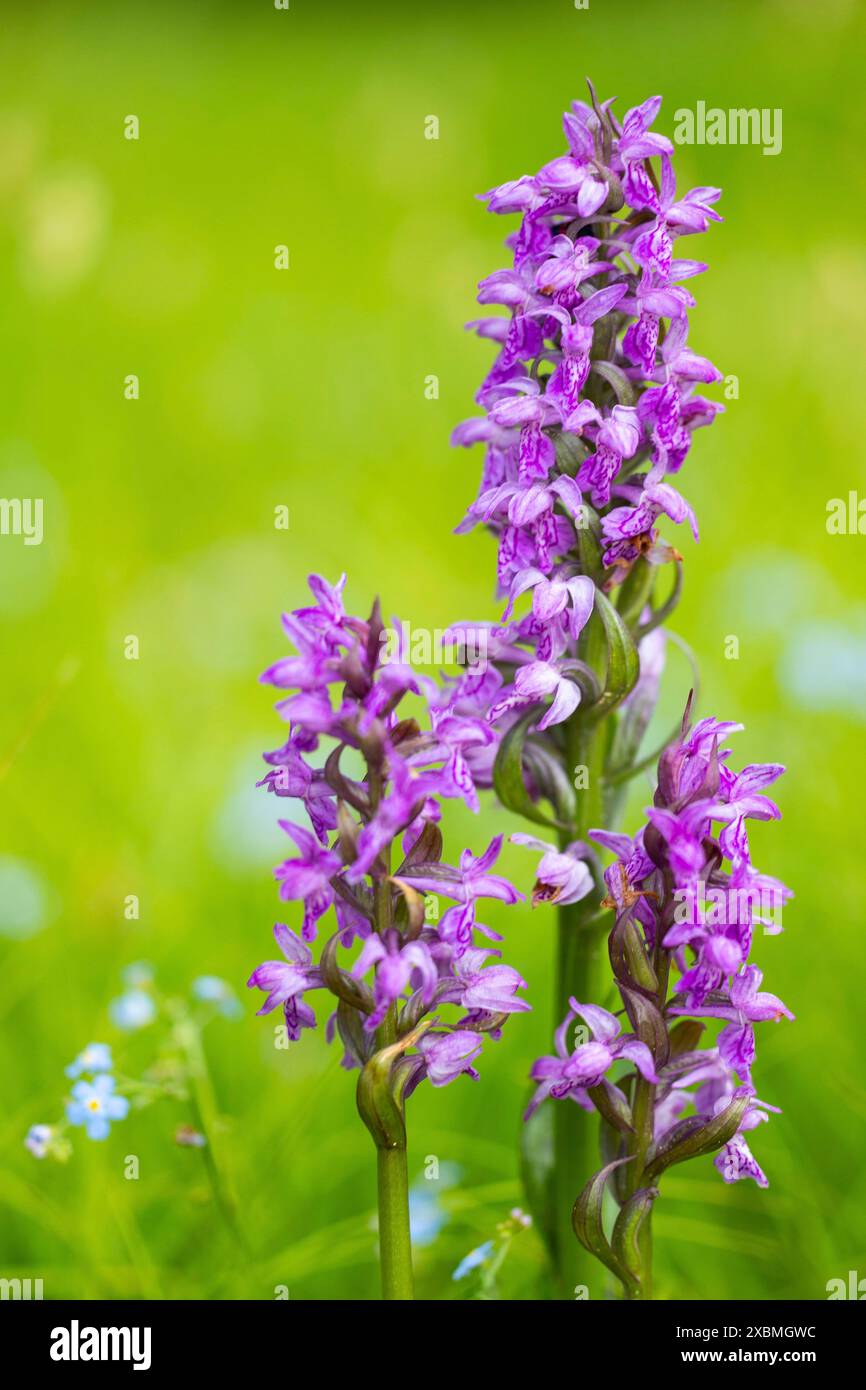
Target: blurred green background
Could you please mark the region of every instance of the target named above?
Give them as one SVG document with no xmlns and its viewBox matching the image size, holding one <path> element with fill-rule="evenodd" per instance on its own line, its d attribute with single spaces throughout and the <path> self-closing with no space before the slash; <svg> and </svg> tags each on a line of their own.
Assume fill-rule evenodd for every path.
<svg viewBox="0 0 866 1390">
<path fill-rule="evenodd" d="M 656 1217 L 659 1297 L 824 1298 L 827 1280 L 866 1269 L 861 798 L 866 679 L 862 538 L 827 535 L 826 501 L 862 488 L 863 398 L 851 376 L 863 340 L 862 11 L 852 0 L 688 6 L 566 1 L 401 7 L 293 1 L 287 13 L 261 4 L 8 6 L 0 103 L 0 272 L 3 303 L 0 495 L 45 498 L 44 544 L 0 537 L 0 1060 L 0 1276 L 43 1277 L 46 1297 L 270 1297 L 279 1282 L 296 1298 L 375 1298 L 374 1150 L 354 1111 L 354 1083 L 320 1033 L 281 1053 L 242 984 L 271 948 L 278 903 L 270 869 L 286 852 L 274 801 L 254 789 L 260 750 L 280 743 L 283 729 L 257 673 L 285 650 L 278 613 L 303 601 L 305 574 L 350 572 L 350 608 L 366 612 L 373 595 L 416 627 L 439 628 L 458 617 L 494 618 L 491 540 L 451 534 L 476 486 L 481 455 L 448 448 L 491 356 L 461 325 L 474 314 L 474 283 L 504 262 L 501 241 L 515 223 L 489 217 L 472 196 L 561 152 L 561 114 L 591 74 L 602 96 L 619 94 L 619 114 L 654 91 L 665 95 L 658 128 L 671 135 L 678 106 L 782 108 L 783 152 L 773 159 L 754 146 L 678 148 L 679 185 L 721 184 L 725 221 L 700 242 L 712 270 L 697 283 L 691 343 L 739 379 L 739 397 L 695 444 L 681 481 L 703 524 L 699 548 L 686 539 L 687 591 L 673 625 L 695 648 L 704 674 L 704 710 L 744 721 L 737 760 L 784 760 L 783 824 L 756 827 L 757 862 L 796 888 L 783 937 L 757 939 L 755 957 L 798 1021 L 761 1030 L 758 1092 L 784 1111 L 753 1138 L 771 1189 L 723 1185 L 707 1158 L 669 1175 Z M 445 1224 L 417 1253 L 419 1295 L 458 1297 L 450 1271 L 521 1199 L 514 1155 L 530 1059 L 549 1048 L 553 915 L 525 910 L 489 914 L 536 1003 L 486 1055 L 481 1083 L 418 1092 L 410 1103 L 410 1170 Z M 123 966 L 144 957 L 170 994 L 205 972 L 224 976 L 244 995 L 244 1019 L 212 1023 L 205 1040 L 220 1112 L 220 1156 L 236 1187 L 248 1252 L 240 1253 L 209 1195 L 202 1154 L 172 1142 L 188 1108 L 168 1101 L 130 1117 L 100 1146 L 80 1136 L 69 1164 L 37 1163 L 21 1144 L 28 1125 L 60 1116 L 66 1063 L 92 1038 L 111 1042 L 123 1072 L 141 1072 L 157 1045 L 153 1028 L 126 1039 L 106 1018 Z M 535 1298 L 543 1258 L 532 1231 L 516 1240 L 502 1279 L 508 1297 Z M 486 807 L 480 823 L 458 809 L 448 820 L 447 849 L 525 826 Z M 659 728 L 682 706 L 689 675 L 673 655 Z M 525 891 L 535 859 L 509 847 L 505 866 Z M 124 1181 L 124 1155 L 140 1156 L 141 1179 Z M 431 1154 L 447 1173 L 438 1185 L 423 1178 Z M 140 140 L 123 139 L 126 115 L 140 117 Z M 289 246 L 290 270 L 274 269 L 275 245 Z M 124 378 L 139 375 L 140 400 L 124 399 Z M 128 894 L 140 896 L 140 920 L 123 917 Z M 272 524 L 277 505 L 291 509 L 287 533 Z M 648 797 L 645 785 L 631 799 L 630 826 Z M 439 140 L 423 138 L 429 114 L 440 119 Z M 128 634 L 140 640 L 138 661 L 123 657 Z M 439 399 L 425 398 L 427 375 L 439 376 Z M 739 637 L 739 660 L 724 658 L 728 636 Z"/>
</svg>

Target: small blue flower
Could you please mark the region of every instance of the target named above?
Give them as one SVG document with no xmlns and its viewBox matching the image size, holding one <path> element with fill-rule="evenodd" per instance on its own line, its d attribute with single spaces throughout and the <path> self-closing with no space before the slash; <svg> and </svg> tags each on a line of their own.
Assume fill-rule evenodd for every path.
<svg viewBox="0 0 866 1390">
<path fill-rule="evenodd" d="M 43 1124 L 36 1124 L 31 1126 L 24 1141 L 25 1145 L 35 1158 L 41 1159 L 46 1156 L 53 1132 L 50 1126 Z"/>
<path fill-rule="evenodd" d="M 109 1135 L 111 1122 L 125 1118 L 129 1109 L 129 1099 L 114 1094 L 115 1081 L 113 1077 L 102 1073 L 92 1082 L 78 1081 L 72 1090 L 72 1099 L 66 1102 L 66 1114 L 70 1125 L 84 1125 L 88 1139 L 103 1140 Z"/>
<path fill-rule="evenodd" d="M 491 1239 L 471 1251 L 460 1263 L 452 1274 L 452 1279 L 456 1281 L 463 1278 L 473 1270 L 483 1265 L 489 1259 L 493 1252 L 494 1244 Z"/>
<path fill-rule="evenodd" d="M 422 1247 L 433 1243 L 448 1220 L 448 1214 L 441 1205 L 440 1194 L 456 1185 L 462 1176 L 462 1170 L 457 1164 L 446 1161 L 439 1165 L 435 1178 L 426 1176 L 413 1184 L 409 1192 L 410 1224 L 413 1244 Z"/>
<path fill-rule="evenodd" d="M 76 1078 L 85 1073 L 94 1074 L 104 1072 L 110 1072 L 113 1068 L 111 1049 L 109 1045 L 101 1043 L 90 1043 L 65 1070 L 65 1074 L 71 1078 Z"/>
<path fill-rule="evenodd" d="M 133 989 L 116 999 L 112 1000 L 109 1006 L 109 1014 L 112 1021 L 117 1027 L 125 1031 L 134 1031 L 150 1024 L 155 1019 L 157 1012 L 156 1006 L 151 996 L 142 990 Z"/>
<path fill-rule="evenodd" d="M 430 1246 L 435 1240 L 448 1219 L 446 1212 L 442 1208 L 436 1191 L 423 1190 L 420 1186 L 414 1186 L 409 1193 L 410 1224 L 412 1241 L 416 1247 Z"/>
<path fill-rule="evenodd" d="M 226 1017 L 233 1018 L 239 1017 L 243 1011 L 240 1003 L 230 985 L 218 977 L 210 975 L 196 977 L 192 985 L 192 994 L 199 1000 L 216 1004 L 221 1014 Z"/>
</svg>

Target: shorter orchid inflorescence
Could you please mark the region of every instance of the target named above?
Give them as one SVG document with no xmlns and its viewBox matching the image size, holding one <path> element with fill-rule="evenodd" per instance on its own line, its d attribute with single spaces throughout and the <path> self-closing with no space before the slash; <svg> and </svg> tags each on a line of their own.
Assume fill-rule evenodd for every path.
<svg viewBox="0 0 866 1390">
<path fill-rule="evenodd" d="M 687 707 L 680 737 L 661 755 L 656 792 L 644 826 L 634 838 L 591 829 L 590 838 L 617 856 L 604 875 L 608 895 L 601 905 L 616 914 L 608 943 L 613 980 L 621 1000 L 621 1016 L 575 998 L 556 1035 L 556 1054 L 538 1059 L 531 1072 L 538 1086 L 527 1116 L 549 1097 L 568 1100 L 600 1114 L 603 1165 L 575 1201 L 574 1229 L 582 1244 L 618 1276 L 630 1298 L 650 1297 L 649 1219 L 661 1175 L 672 1165 L 711 1152 L 726 1183 L 749 1177 L 762 1187 L 768 1183 L 744 1136 L 777 1108 L 757 1099 L 752 1077 L 756 1023 L 794 1017 L 777 996 L 761 991 L 762 973 L 750 960 L 754 927 L 778 933 L 782 906 L 791 895 L 781 882 L 759 872 L 752 864 L 746 822 L 779 818 L 778 807 L 762 793 L 784 770 L 780 765 L 750 765 L 737 775 L 728 766 L 730 751 L 721 744 L 741 726 L 705 717 L 691 729 Z M 621 1209 L 609 1240 L 602 1225 L 602 1201 L 608 1182 Z M 712 1047 L 699 1048 L 705 1018 L 725 1023 Z M 540 873 L 552 878 L 549 852 L 541 862 Z"/>
<path fill-rule="evenodd" d="M 424 1078 L 439 1087 L 464 1074 L 474 1078 L 485 1035 L 496 1040 L 509 1014 L 530 1008 L 518 993 L 525 983 L 509 965 L 490 962 L 499 949 L 479 944 L 477 934 L 495 942 L 501 939 L 476 917 L 485 898 L 515 903 L 522 895 L 492 871 L 503 841 L 499 836 L 477 857 L 466 849 L 455 867 L 443 862 L 443 838 L 438 825 L 442 798 L 459 798 L 477 810 L 476 782 L 489 785 L 490 726 L 471 714 L 472 683 L 485 677 L 469 672 L 442 687 L 412 670 L 402 651 L 392 652 L 377 602 L 368 620 L 345 614 L 342 599 L 345 577 L 334 587 L 312 575 L 313 605 L 283 616 L 283 625 L 298 654 L 278 661 L 263 674 L 262 681 L 294 692 L 277 705 L 292 727 L 286 744 L 264 756 L 271 769 L 262 782 L 274 795 L 300 800 L 314 829 L 280 820 L 299 853 L 274 870 L 282 899 L 304 903 L 299 933 L 279 922 L 273 932 L 285 960 L 266 961 L 247 982 L 267 995 L 259 1013 L 283 1010 L 282 1037 L 294 1041 L 317 1021 L 310 997 L 323 990 L 331 999 L 327 1038 L 340 1037 L 345 1068 L 358 1070 L 357 1105 L 379 1151 L 381 1257 L 385 1297 L 412 1297 L 406 1190 L 404 1101 Z M 429 729 L 396 711 L 407 694 L 427 708 Z M 312 946 L 321 920 L 333 908 L 334 928 L 314 964 Z M 439 918 L 430 918 L 428 894 L 452 903 Z M 325 739 L 330 747 L 321 765 L 308 761 Z"/>
</svg>

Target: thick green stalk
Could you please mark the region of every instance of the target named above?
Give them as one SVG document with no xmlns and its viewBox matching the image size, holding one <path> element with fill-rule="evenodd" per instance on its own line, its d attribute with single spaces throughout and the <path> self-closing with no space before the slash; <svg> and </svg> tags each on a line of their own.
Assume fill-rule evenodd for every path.
<svg viewBox="0 0 866 1390">
<path fill-rule="evenodd" d="M 379 1237 L 382 1296 L 385 1300 L 413 1300 L 414 1292 L 409 1216 L 407 1154 L 405 1147 L 381 1148 L 377 1148 Z"/>
<path fill-rule="evenodd" d="M 554 1177 L 556 1261 L 561 1297 L 574 1298 L 576 1286 L 585 1285 L 590 1292 L 597 1294 L 599 1276 L 604 1277 L 602 1267 L 576 1239 L 572 1225 L 572 1210 L 575 1200 L 599 1165 L 599 1120 L 570 1101 L 554 1103 Z M 602 988 L 605 930 L 584 925 L 585 901 L 559 909 L 559 934 L 555 1005 L 555 1016 L 560 1023 L 569 1009 L 569 998 L 574 995 L 581 1003 L 597 999 Z"/>
<path fill-rule="evenodd" d="M 398 1120 L 399 1137 L 392 1133 L 387 1143 L 384 1136 L 377 1143 L 377 1178 L 379 1246 L 382 1296 L 384 1300 L 414 1300 L 414 1288 L 409 1205 L 407 1152 L 404 1121 Z M 374 909 L 376 930 L 384 936 L 392 924 L 391 885 L 387 875 L 377 879 L 374 888 Z M 376 1033 L 377 1049 L 390 1048 L 397 1040 L 397 1004 L 392 1004 Z M 378 803 L 381 793 L 381 781 L 371 770 L 370 781 L 374 805 Z M 390 872 L 390 846 L 383 853 L 382 860 L 386 875 Z M 402 1100 L 396 1102 L 402 1109 Z"/>
<path fill-rule="evenodd" d="M 654 1125 L 655 1085 L 638 1074 L 635 1090 L 633 1110 L 634 1135 L 628 1148 L 633 1158 L 626 1171 L 626 1198 L 631 1196 L 643 1185 L 647 1154 L 653 1139 Z M 640 1285 L 626 1294 L 629 1300 L 652 1300 L 652 1213 L 650 1209 L 644 1219 L 638 1239 L 641 1262 Z M 658 925 L 653 962 L 654 970 L 659 983 L 656 999 L 659 1009 L 663 1011 L 666 1003 L 670 968 L 670 956 L 662 947 L 661 943 L 671 922 L 665 919 Z"/>
<path fill-rule="evenodd" d="M 577 1242 L 572 1225 L 572 1208 L 577 1197 L 599 1164 L 598 1120 L 570 1101 L 554 1102 L 554 1165 L 553 1184 L 555 1261 L 561 1298 L 574 1298 L 576 1285 L 585 1285 L 591 1293 L 598 1290 L 601 1265 Z M 597 892 L 578 902 L 558 909 L 558 942 L 554 1005 L 555 1026 L 559 1026 L 569 1009 L 569 998 L 573 996 L 580 1002 L 598 1002 L 603 992 L 606 927 L 587 923 L 599 913 Z M 602 787 L 604 748 L 604 726 L 582 725 L 579 711 L 567 728 L 569 743 L 569 770 L 586 769 L 588 784 L 577 792 L 577 812 L 574 826 L 561 836 L 563 845 L 586 836 L 587 829 L 604 825 Z"/>
<path fill-rule="evenodd" d="M 653 1135 L 653 1125 L 655 1086 L 638 1075 L 635 1090 L 633 1117 L 635 1134 L 628 1148 L 634 1156 L 626 1171 L 626 1197 L 632 1196 L 642 1184 L 644 1166 Z M 651 1230 L 652 1212 L 648 1211 L 644 1219 L 637 1239 L 641 1260 L 641 1272 L 640 1285 L 628 1288 L 626 1299 L 646 1301 L 652 1299 L 652 1235 Z"/>
</svg>

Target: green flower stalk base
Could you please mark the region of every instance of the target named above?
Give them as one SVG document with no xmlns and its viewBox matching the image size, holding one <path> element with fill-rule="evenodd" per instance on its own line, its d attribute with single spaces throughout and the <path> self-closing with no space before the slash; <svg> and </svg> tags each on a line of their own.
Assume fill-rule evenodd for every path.
<svg viewBox="0 0 866 1390">
<path fill-rule="evenodd" d="M 403 1091 L 409 1073 L 398 1064 L 406 1051 L 415 1045 L 433 1023 L 429 1018 L 395 1042 L 396 1011 L 392 1006 L 377 1033 L 377 1041 L 384 1044 L 370 1059 L 360 1073 L 357 1090 L 357 1107 L 375 1143 L 377 1154 L 378 1215 L 382 1297 L 386 1300 L 413 1300 L 414 1294 L 408 1187 L 407 1146 Z"/>
<path fill-rule="evenodd" d="M 598 1120 L 573 1103 L 554 1106 L 553 1236 L 556 1273 L 562 1298 L 575 1298 L 579 1285 L 591 1290 L 591 1280 L 598 1278 L 598 1265 L 575 1239 L 570 1216 L 575 1198 L 598 1165 L 599 1131 Z M 601 997 L 606 963 L 604 921 L 598 922 L 600 890 L 588 897 L 558 909 L 554 1019 L 561 1020 L 568 1014 L 570 997 L 583 1001 Z M 603 794 L 604 736 L 596 723 L 586 723 L 580 711 L 566 725 L 569 770 L 575 778 L 580 769 L 587 784 L 576 794 L 574 825 L 559 836 L 564 849 L 571 841 L 585 839 L 588 830 L 606 823 Z M 607 654 L 602 623 L 595 616 L 588 626 L 584 640 L 584 654 L 591 667 L 603 669 Z"/>
<path fill-rule="evenodd" d="M 601 1271 L 597 1262 L 575 1239 L 572 1223 L 572 1208 L 576 1197 L 599 1164 L 599 1126 L 597 1117 L 587 1113 L 576 1103 L 554 1106 L 553 1178 L 555 1262 L 561 1298 L 576 1298 L 579 1286 L 584 1286 L 592 1296 Z M 604 926 L 586 921 L 597 914 L 597 904 L 584 901 L 559 909 L 555 1018 L 565 1017 L 569 1008 L 569 997 L 574 996 L 581 1000 L 598 998 L 602 992 L 606 936 Z"/>
<path fill-rule="evenodd" d="M 380 1260 L 383 1300 L 412 1300 L 414 1296 L 409 1210 L 407 1156 L 405 1147 L 378 1148 L 378 1198 Z"/>
</svg>

